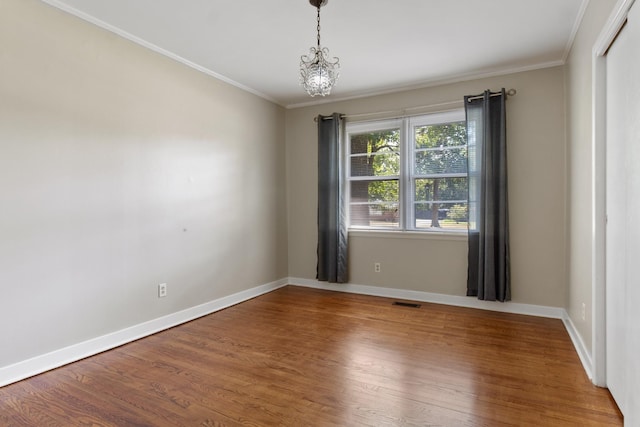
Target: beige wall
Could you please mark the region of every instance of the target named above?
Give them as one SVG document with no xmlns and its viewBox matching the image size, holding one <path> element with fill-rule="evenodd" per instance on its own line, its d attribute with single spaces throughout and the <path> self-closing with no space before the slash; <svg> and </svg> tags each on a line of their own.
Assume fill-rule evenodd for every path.
<svg viewBox="0 0 640 427">
<path fill-rule="evenodd" d="M 592 150 L 592 86 L 593 82 L 592 69 L 592 51 L 594 44 L 615 4 L 615 0 L 590 1 L 566 65 L 567 111 L 567 137 L 568 153 L 567 160 L 569 197 L 568 202 L 569 221 L 568 258 L 569 267 L 567 311 L 588 349 L 592 348 L 592 270 L 593 266 L 592 259 L 593 244 L 592 225 L 593 221 L 592 202 L 593 155 Z M 582 320 L 581 312 L 583 302 L 586 307 L 586 318 Z"/>
<path fill-rule="evenodd" d="M 288 276 L 315 279 L 316 229 L 316 132 L 313 116 L 337 111 L 351 115 L 447 103 L 486 89 L 515 88 L 519 93 L 508 101 L 509 164 L 512 237 L 513 302 L 566 307 L 588 347 L 591 342 L 591 47 L 615 0 L 591 1 L 565 69 L 559 67 L 303 108 L 287 110 L 209 77 L 34 0 L 0 0 L 0 274 L 0 367 Z M 358 233 L 351 236 L 350 259 L 351 283 L 464 296 L 466 275 L 466 243 L 464 239 Z M 156 298 L 157 283 L 169 283 L 169 298 Z M 580 320 L 581 302 L 587 303 L 587 321 Z M 382 262 L 382 273 L 373 273 L 373 262 Z"/>
<path fill-rule="evenodd" d="M 319 114 L 329 114 L 335 111 L 351 115 L 382 111 L 396 110 L 461 100 L 464 95 L 479 93 L 486 89 L 513 88 L 519 93 L 508 100 L 508 154 L 512 260 L 512 298 L 514 302 L 561 307 L 565 305 L 566 287 L 565 238 L 566 230 L 565 207 L 565 108 L 563 67 L 545 69 L 398 93 L 295 109 L 286 111 L 287 170 L 289 221 L 289 276 L 314 280 L 316 261 L 316 223 L 317 169 L 316 129 L 313 117 Z M 369 237 L 360 234 L 350 236 L 350 283 L 464 296 L 466 283 L 466 240 L 456 239 L 382 237 L 378 234 Z M 382 273 L 373 273 L 373 262 L 382 262 Z"/>
<path fill-rule="evenodd" d="M 182 65 L 35 0 L 1 0 L 0 5 L 0 359 L 0 367 L 228 295 L 287 276 L 284 109 Z M 158 300 L 156 286 L 166 281 L 169 297 Z"/>
</svg>

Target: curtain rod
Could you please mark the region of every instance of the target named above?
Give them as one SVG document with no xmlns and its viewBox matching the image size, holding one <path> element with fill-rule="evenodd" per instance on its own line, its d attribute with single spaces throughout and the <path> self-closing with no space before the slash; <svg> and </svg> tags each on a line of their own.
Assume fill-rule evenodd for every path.
<svg viewBox="0 0 640 427">
<path fill-rule="evenodd" d="M 407 111 L 424 109 L 429 108 L 440 107 L 463 104 L 463 99 L 458 101 L 453 101 L 435 104 L 426 105 L 413 107 L 409 107 L 402 110 L 393 110 L 373 112 L 364 113 L 347 115 L 340 115 L 340 119 L 351 118 L 356 118 L 361 117 L 374 116 L 383 114 L 387 114 L 389 115 L 394 114 L 398 115 L 395 117 L 403 117 L 408 116 Z M 323 120 L 332 120 L 334 116 L 323 116 Z M 317 117 L 318 116 L 314 117 L 314 121 L 317 122 Z"/>
<path fill-rule="evenodd" d="M 412 110 L 418 110 L 427 108 L 444 107 L 464 103 L 463 99 L 458 101 L 453 101 L 440 103 L 406 108 L 402 110 L 396 110 L 373 112 L 349 115 L 342 114 L 339 118 L 344 119 L 371 116 L 385 114 L 397 114 L 402 117 L 407 116 L 406 112 Z M 510 89 L 505 93 L 509 96 L 514 96 L 518 92 L 514 89 Z M 481 99 L 484 96 L 480 95 L 469 98 L 469 100 Z M 332 120 L 334 116 L 323 116 L 322 120 Z M 489 96 L 497 96 L 501 94 L 501 93 L 493 93 Z M 317 115 L 314 119 L 314 122 L 317 122 Z"/>
<path fill-rule="evenodd" d="M 474 100 L 481 99 L 485 96 L 483 95 L 480 95 L 476 96 L 468 97 L 467 102 L 470 102 Z M 506 93 L 507 96 L 512 96 L 516 95 L 517 91 L 514 89 L 509 89 Z M 489 96 L 492 97 L 496 96 L 500 96 L 503 92 L 494 92 L 496 93 L 491 92 Z"/>
</svg>

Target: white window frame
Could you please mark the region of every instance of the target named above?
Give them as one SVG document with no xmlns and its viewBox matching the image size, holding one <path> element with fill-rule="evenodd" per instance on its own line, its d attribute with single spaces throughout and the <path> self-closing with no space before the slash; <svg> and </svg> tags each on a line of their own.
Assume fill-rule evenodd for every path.
<svg viewBox="0 0 640 427">
<path fill-rule="evenodd" d="M 393 233 L 402 232 L 414 232 L 427 234 L 442 233 L 455 235 L 466 234 L 466 230 L 442 229 L 433 230 L 415 227 L 415 197 L 413 189 L 413 180 L 425 178 L 424 174 L 417 176 L 414 169 L 416 152 L 414 137 L 414 128 L 418 126 L 424 126 L 465 121 L 465 115 L 464 108 L 453 110 L 401 118 L 361 122 L 347 122 L 346 126 L 345 161 L 345 189 L 348 208 L 348 223 L 351 231 L 380 231 Z M 351 179 L 351 135 L 386 130 L 399 128 L 400 140 L 400 174 L 397 176 L 381 177 L 381 180 L 390 180 L 397 179 L 399 184 L 398 195 L 399 224 L 397 228 L 393 228 L 351 225 L 350 215 L 351 211 L 351 182 L 363 179 L 356 177 Z M 449 177 L 467 177 L 466 173 L 448 174 Z"/>
</svg>

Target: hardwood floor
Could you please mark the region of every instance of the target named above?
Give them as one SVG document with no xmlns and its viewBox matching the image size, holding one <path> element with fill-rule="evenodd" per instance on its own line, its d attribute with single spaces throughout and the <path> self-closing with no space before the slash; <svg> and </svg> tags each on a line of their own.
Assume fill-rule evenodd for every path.
<svg viewBox="0 0 640 427">
<path fill-rule="evenodd" d="M 393 300 L 289 286 L 175 328 L 67 366 L 0 389 L 0 426 L 439 426 L 620 426 L 623 420 L 607 390 L 594 387 L 587 378 L 561 321 L 423 303 L 420 309 L 393 305 Z"/>
</svg>

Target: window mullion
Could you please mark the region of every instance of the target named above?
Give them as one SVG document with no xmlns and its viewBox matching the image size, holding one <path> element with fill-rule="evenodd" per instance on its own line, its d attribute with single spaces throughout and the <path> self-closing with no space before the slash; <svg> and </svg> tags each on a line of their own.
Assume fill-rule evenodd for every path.
<svg viewBox="0 0 640 427">
<path fill-rule="evenodd" d="M 346 205 L 346 216 L 345 220 L 349 226 L 351 223 L 351 209 L 350 205 L 351 199 L 351 150 L 348 132 L 341 132 L 341 139 L 343 142 L 342 148 L 343 170 L 341 188 L 344 192 L 344 197 L 343 201 Z"/>
<path fill-rule="evenodd" d="M 401 193 L 402 218 L 403 221 L 401 225 L 402 229 L 408 229 L 413 228 L 411 224 L 413 224 L 413 201 L 412 182 L 411 177 L 413 173 L 413 148 L 412 143 L 413 139 L 411 133 L 410 120 L 406 118 L 403 122 L 403 137 L 401 145 L 402 159 L 402 184 Z"/>
<path fill-rule="evenodd" d="M 355 227 L 403 230 L 458 231 L 469 220 L 463 214 L 468 211 L 467 202 L 463 199 L 461 191 L 467 185 L 466 160 L 462 157 L 467 155 L 466 134 L 461 136 L 460 125 L 464 125 L 462 111 L 458 111 L 371 123 L 347 124 L 348 139 L 345 150 L 348 187 L 350 224 Z M 369 170 L 375 162 L 376 170 Z M 372 157 L 371 162 L 362 159 Z M 382 150 L 380 144 L 387 144 Z"/>
<path fill-rule="evenodd" d="M 352 177 L 351 176 L 350 181 L 390 181 L 397 180 L 401 179 L 401 175 L 386 175 L 374 176 L 370 176 L 366 175 L 368 176 L 360 176 Z"/>
</svg>

